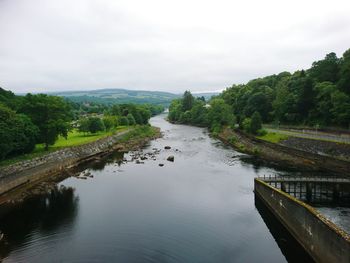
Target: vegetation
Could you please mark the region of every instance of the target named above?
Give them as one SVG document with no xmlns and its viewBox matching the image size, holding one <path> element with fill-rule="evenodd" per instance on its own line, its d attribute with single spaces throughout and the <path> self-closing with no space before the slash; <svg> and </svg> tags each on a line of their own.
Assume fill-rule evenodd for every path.
<svg viewBox="0 0 350 263">
<path fill-rule="evenodd" d="M 113 134 L 117 132 L 120 132 L 128 128 L 124 126 L 119 126 L 112 130 L 108 131 L 104 131 L 93 134 L 86 134 L 74 129 L 68 132 L 67 138 L 60 136 L 54 145 L 50 146 L 48 150 L 45 150 L 45 144 L 36 144 L 34 150 L 29 153 L 13 156 L 4 160 L 0 161 L 0 166 L 3 166 L 15 163 L 20 161 L 27 160 L 34 158 L 39 157 L 49 152 L 55 151 L 67 147 L 76 146 L 85 144 L 104 138 Z"/>
<path fill-rule="evenodd" d="M 335 126 L 349 128 L 350 122 L 350 50 L 349 48 L 340 59 L 333 53 L 327 54 L 324 59 L 313 63 L 310 69 L 297 71 L 293 73 L 285 72 L 253 80 L 244 85 L 234 85 L 223 92 L 219 97 L 224 99 L 225 103 L 231 106 L 233 111 L 239 123 L 242 124 L 246 118 L 250 118 L 255 111 L 259 112 L 264 123 L 270 123 L 300 125 L 318 126 L 322 127 L 327 126 Z"/>
<path fill-rule="evenodd" d="M 44 94 L 28 94 L 25 96 L 17 96 L 11 92 L 0 88 L 0 146 L 1 150 L 0 155 L 0 160 L 7 159 L 13 159 L 17 156 L 27 154 L 29 157 L 41 151 L 37 149 L 50 150 L 57 149 L 64 139 L 66 140 L 65 145 L 74 145 L 81 142 L 88 142 L 110 132 L 114 132 L 119 126 L 137 125 L 143 125 L 148 124 L 149 118 L 163 111 L 164 107 L 160 105 L 141 105 L 127 104 L 115 105 L 97 104 L 92 102 L 76 103 L 57 96 L 51 96 Z M 73 141 L 67 135 L 73 136 L 70 132 L 73 129 L 75 135 Z"/>
<path fill-rule="evenodd" d="M 258 138 L 269 142 L 275 143 L 279 143 L 280 141 L 288 139 L 288 136 L 283 134 L 278 133 L 274 133 L 275 132 L 271 133 L 267 133 L 261 136 L 258 136 Z"/>
<path fill-rule="evenodd" d="M 18 111 L 25 114 L 30 117 L 34 125 L 38 126 L 39 132 L 38 140 L 37 142 L 46 144 L 44 145 L 47 150 L 49 145 L 53 145 L 57 139 L 59 135 L 66 137 L 68 133 L 69 127 L 69 122 L 72 117 L 70 114 L 70 107 L 62 98 L 53 96 L 48 96 L 44 94 L 33 95 L 28 93 L 23 99 Z"/>
<path fill-rule="evenodd" d="M 97 105 L 102 105 L 125 104 L 148 104 L 155 105 L 168 106 L 172 100 L 180 96 L 167 92 L 154 91 L 150 91 L 115 89 L 99 89 L 101 90 L 84 91 L 80 91 L 60 92 L 52 93 L 52 95 L 58 95 L 67 98 L 71 101 L 79 103 L 83 103 L 88 102 Z"/>
<path fill-rule="evenodd" d="M 221 130 L 223 126 L 234 126 L 237 120 L 238 127 L 246 132 L 257 135 L 266 140 L 277 141 L 280 135 L 268 134 L 261 128 L 263 123 L 272 123 L 277 124 L 314 126 L 320 128 L 330 126 L 345 128 L 350 128 L 350 48 L 339 58 L 333 53 L 327 54 L 324 59 L 314 62 L 310 69 L 297 71 L 293 73 L 285 72 L 249 81 L 247 84 L 233 85 L 206 103 L 204 99 L 194 98 L 189 91 L 185 92 L 182 98 L 173 100 L 169 108 L 169 120 L 173 122 L 209 127 L 212 132 L 216 133 Z"/>
<path fill-rule="evenodd" d="M 235 119 L 231 107 L 225 103 L 223 99 L 216 98 L 211 100 L 209 104 L 206 104 L 204 98 L 194 98 L 190 92 L 186 91 L 183 96 L 183 98 L 173 100 L 169 108 L 169 113 L 168 117 L 170 121 L 179 123 L 196 125 L 199 126 L 205 126 L 209 127 L 212 131 L 217 132 L 221 129 L 222 126 L 229 125 L 234 125 Z"/>
</svg>

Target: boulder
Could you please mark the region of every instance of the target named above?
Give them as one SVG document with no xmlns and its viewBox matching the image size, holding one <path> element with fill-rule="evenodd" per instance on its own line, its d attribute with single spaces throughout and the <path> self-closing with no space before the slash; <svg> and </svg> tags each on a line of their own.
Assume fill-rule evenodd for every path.
<svg viewBox="0 0 350 263">
<path fill-rule="evenodd" d="M 168 161 L 174 162 L 174 155 L 173 157 L 172 155 L 168 157 L 167 160 Z"/>
<path fill-rule="evenodd" d="M 159 166 L 162 167 L 165 165 L 161 163 L 160 162 Z"/>
<path fill-rule="evenodd" d="M 164 149 L 171 149 L 171 147 L 169 146 L 165 146 Z"/>
</svg>

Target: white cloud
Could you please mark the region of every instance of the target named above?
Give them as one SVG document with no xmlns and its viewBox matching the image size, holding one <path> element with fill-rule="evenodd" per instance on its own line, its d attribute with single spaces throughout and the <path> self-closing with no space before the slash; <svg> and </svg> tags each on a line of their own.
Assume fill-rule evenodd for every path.
<svg viewBox="0 0 350 263">
<path fill-rule="evenodd" d="M 59 1 L 37 0 L 32 1 L 20 0 L 0 0 L 0 86 L 17 92 L 44 91 L 75 89 L 120 88 L 159 90 L 177 92 L 189 89 L 194 91 L 203 90 L 219 90 L 232 84 L 245 82 L 253 78 L 286 70 L 292 71 L 301 68 L 308 68 L 314 60 L 320 59 L 327 53 L 334 51 L 340 56 L 350 45 L 350 4 L 346 1 L 337 0 L 331 1 L 257 1 L 214 1 L 180 0 L 176 1 L 156 0 L 141 1 L 131 0 L 122 1 L 92 0 Z"/>
</svg>

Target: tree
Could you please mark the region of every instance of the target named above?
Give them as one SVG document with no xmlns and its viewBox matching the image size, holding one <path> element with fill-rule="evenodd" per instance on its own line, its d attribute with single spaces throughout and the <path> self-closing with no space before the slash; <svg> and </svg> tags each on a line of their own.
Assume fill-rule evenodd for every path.
<svg viewBox="0 0 350 263">
<path fill-rule="evenodd" d="M 121 111 L 119 105 L 113 105 L 110 110 L 110 114 L 115 116 L 119 116 L 121 115 Z"/>
<path fill-rule="evenodd" d="M 257 111 L 255 112 L 254 113 L 251 118 L 251 123 L 250 132 L 254 134 L 257 134 L 260 129 L 262 129 L 262 122 L 261 115 Z"/>
<path fill-rule="evenodd" d="M 329 82 L 324 82 L 320 83 L 317 83 L 315 87 L 316 93 L 317 93 L 316 98 L 315 107 L 311 113 L 312 119 L 314 123 L 320 124 L 324 126 L 331 124 L 333 121 L 333 114 L 330 109 L 332 109 L 332 102 L 331 98 L 333 93 L 336 92 L 336 87 L 333 83 Z"/>
<path fill-rule="evenodd" d="M 130 113 L 127 115 L 128 125 L 135 125 L 136 123 L 134 116 Z"/>
<path fill-rule="evenodd" d="M 337 90 L 337 91 L 333 92 L 331 96 L 331 100 L 333 107 L 332 105 L 331 111 L 334 116 L 334 122 L 338 125 L 348 128 L 350 127 L 350 96 L 349 96 L 343 92 Z"/>
<path fill-rule="evenodd" d="M 79 120 L 78 123 L 78 131 L 84 133 L 88 133 L 89 131 L 89 119 L 87 118 L 83 118 Z"/>
<path fill-rule="evenodd" d="M 104 116 L 102 120 L 106 130 L 108 131 L 114 127 L 116 126 L 116 121 L 115 117 L 111 116 Z"/>
<path fill-rule="evenodd" d="M 182 103 L 182 108 L 183 112 L 185 112 L 192 109 L 193 104 L 194 102 L 194 98 L 191 93 L 190 91 L 185 91 L 183 96 Z"/>
<path fill-rule="evenodd" d="M 128 126 L 129 124 L 128 118 L 124 116 L 122 116 L 119 120 L 119 124 L 122 126 Z"/>
<path fill-rule="evenodd" d="M 10 155 L 14 155 L 26 153 L 31 151 L 34 149 L 37 137 L 39 130 L 31 121 L 27 116 L 21 114 L 17 114 L 5 106 L 0 103 L 0 150 L 0 160 Z"/>
<path fill-rule="evenodd" d="M 69 127 L 69 120 L 71 120 L 71 111 L 69 105 L 65 102 L 63 98 L 55 96 L 49 96 L 45 94 L 31 95 L 33 94 L 28 94 L 23 98 L 23 103 L 20 108 L 19 111 L 29 116 L 32 121 L 39 129 L 40 133 L 38 138 L 40 143 L 45 143 L 45 149 L 48 150 L 48 145 L 53 145 L 58 138 L 59 134 L 66 138 L 68 133 Z"/>
<path fill-rule="evenodd" d="M 228 125 L 233 125 L 235 121 L 235 118 L 229 105 L 227 105 L 223 99 L 212 99 L 210 103 L 210 106 L 208 110 L 208 119 L 210 127 L 213 127 L 219 125 L 220 127 Z"/>
<path fill-rule="evenodd" d="M 95 133 L 100 131 L 104 131 L 105 129 L 104 123 L 103 122 L 100 118 L 96 117 L 92 117 L 88 118 L 88 129 L 90 133 Z"/>
<path fill-rule="evenodd" d="M 190 112 L 191 114 L 191 123 L 201 126 L 206 126 L 208 123 L 207 109 L 205 106 L 205 101 L 204 103 L 201 99 L 197 99 L 194 104 Z"/>
<path fill-rule="evenodd" d="M 311 78 L 312 78 L 317 82 L 321 82 L 328 81 L 334 83 L 337 81 L 339 72 L 339 60 L 334 52 L 333 52 L 326 55 L 325 59 L 318 61 L 313 63 L 312 66 L 309 71 L 310 73 Z"/>
<path fill-rule="evenodd" d="M 265 92 L 261 92 L 253 93 L 248 100 L 247 103 L 246 107 L 244 108 L 244 112 L 246 116 L 250 116 L 256 111 L 260 112 L 262 117 L 264 121 L 266 121 L 270 120 L 269 114 L 272 110 L 272 102 L 268 97 L 266 90 Z"/>
<path fill-rule="evenodd" d="M 350 95 L 350 49 L 346 50 L 348 51 L 345 51 L 341 60 L 340 65 L 339 80 L 337 84 L 338 89 Z"/>
</svg>

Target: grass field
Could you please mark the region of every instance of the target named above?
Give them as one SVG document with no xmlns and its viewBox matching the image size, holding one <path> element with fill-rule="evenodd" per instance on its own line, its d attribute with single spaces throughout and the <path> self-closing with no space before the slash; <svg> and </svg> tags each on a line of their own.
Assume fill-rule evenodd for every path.
<svg viewBox="0 0 350 263">
<path fill-rule="evenodd" d="M 288 136 L 283 134 L 272 132 L 268 132 L 267 134 L 262 136 L 258 136 L 257 138 L 270 142 L 274 143 L 278 143 L 282 140 L 284 140 L 288 138 Z"/>
<path fill-rule="evenodd" d="M 81 133 L 76 130 L 70 131 L 66 140 L 64 137 L 59 137 L 59 138 L 54 145 L 49 146 L 49 150 L 45 152 L 44 144 L 37 144 L 33 152 L 8 159 L 4 160 L 0 162 L 0 166 L 3 166 L 15 163 L 21 161 L 30 159 L 41 156 L 49 152 L 55 151 L 67 147 L 76 146 L 85 144 L 108 136 L 113 134 L 127 129 L 127 126 L 120 126 L 115 129 L 105 132 L 99 132 L 95 134 L 87 134 Z"/>
</svg>

